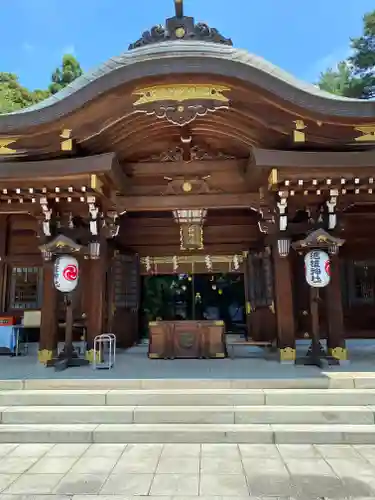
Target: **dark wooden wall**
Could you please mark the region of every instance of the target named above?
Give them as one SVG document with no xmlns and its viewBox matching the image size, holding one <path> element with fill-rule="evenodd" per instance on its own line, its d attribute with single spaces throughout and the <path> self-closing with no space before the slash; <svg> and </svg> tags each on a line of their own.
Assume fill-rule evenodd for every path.
<svg viewBox="0 0 375 500">
<path fill-rule="evenodd" d="M 354 261 L 370 262 L 375 267 L 375 252 L 371 230 L 372 221 L 368 218 L 352 214 L 345 217 L 345 229 L 342 236 L 346 241 L 339 254 L 342 280 L 342 294 L 345 334 L 347 338 L 375 338 L 375 302 L 362 303 L 351 300 L 353 293 L 352 265 Z M 10 310 L 9 305 L 9 287 L 12 266 L 27 267 L 44 267 L 38 246 L 40 242 L 37 236 L 37 219 L 25 214 L 1 214 L 0 222 L 0 312 L 17 316 L 22 314 L 23 310 Z M 127 242 L 128 254 L 147 247 L 147 252 L 155 248 L 160 255 L 164 248 L 178 252 L 178 226 L 171 218 L 155 217 L 129 218 L 120 232 L 120 245 Z M 224 245 L 250 248 L 255 242 L 254 230 L 255 222 L 253 214 L 233 213 L 230 235 L 225 235 L 224 227 L 229 227 L 231 221 L 219 212 L 215 212 L 206 229 L 207 243 L 214 249 L 220 249 L 220 235 L 225 239 Z M 136 339 L 138 311 L 136 307 L 118 308 L 117 313 L 113 309 L 113 291 L 111 287 L 113 282 L 112 257 L 107 256 L 106 297 L 104 302 L 103 329 L 117 329 L 123 346 L 131 345 Z M 303 338 L 310 329 L 309 298 L 309 290 L 304 278 L 303 258 L 292 251 L 290 255 L 292 270 L 294 312 L 297 338 Z M 256 312 L 252 311 L 250 318 L 252 335 L 258 339 L 274 338 L 276 316 L 272 312 L 272 304 L 258 304 Z M 88 277 L 90 273 L 90 262 L 82 257 L 81 262 L 82 277 L 76 296 L 74 317 L 79 318 L 89 307 L 84 298 L 92 285 Z M 321 292 L 320 318 L 323 337 L 327 330 L 327 289 Z M 60 301 L 59 318 L 63 320 L 63 306 Z M 121 326 L 125 324 L 130 326 L 125 329 Z M 58 336 L 62 338 L 61 330 Z"/>
<path fill-rule="evenodd" d="M 12 215 L 0 214 L 0 249 L 1 263 L 0 270 L 1 274 L 0 278 L 1 286 L 1 311 L 19 316 L 23 311 L 15 310 L 9 309 L 9 291 L 10 279 L 12 267 L 42 267 L 42 260 L 40 252 L 38 248 L 39 242 L 37 235 L 37 220 L 26 214 Z"/>
</svg>

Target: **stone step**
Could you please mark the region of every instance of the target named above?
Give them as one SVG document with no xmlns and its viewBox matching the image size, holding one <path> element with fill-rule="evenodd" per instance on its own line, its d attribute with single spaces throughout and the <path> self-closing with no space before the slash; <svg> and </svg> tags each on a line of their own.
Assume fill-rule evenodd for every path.
<svg viewBox="0 0 375 500">
<path fill-rule="evenodd" d="M 324 372 L 320 375 L 312 377 L 271 378 L 263 379 L 148 379 L 44 379 L 18 380 L 0 380 L 0 390 L 81 390 L 124 390 L 131 389 L 135 390 L 166 389 L 329 389 L 347 389 L 362 388 L 375 389 L 375 373 L 339 372 Z"/>
<path fill-rule="evenodd" d="M 288 444 L 375 444 L 375 425 L 336 425 L 256 424 L 197 424 L 193 426 L 186 424 L 105 424 L 98 425 L 90 424 L 56 424 L 42 424 L 38 425 L 0 425 L 0 443 L 253 443 L 264 444 L 269 443 Z"/>
<path fill-rule="evenodd" d="M 372 425 L 375 421 L 375 407 L 367 406 L 265 406 L 180 406 L 106 406 L 17 406 L 5 408 L 0 408 L 0 423 L 5 424 L 76 424 L 217 424 L 335 424 Z"/>
<path fill-rule="evenodd" d="M 192 389 L 136 390 L 130 389 L 128 390 L 21 390 L 0 391 L 0 407 L 17 406 L 144 406 L 249 406 L 257 405 L 288 406 L 354 406 L 375 405 L 375 389 L 243 389 Z"/>
</svg>

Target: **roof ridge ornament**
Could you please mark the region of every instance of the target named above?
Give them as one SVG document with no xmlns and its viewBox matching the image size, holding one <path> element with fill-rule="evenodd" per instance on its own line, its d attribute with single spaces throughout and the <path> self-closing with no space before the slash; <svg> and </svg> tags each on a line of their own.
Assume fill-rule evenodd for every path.
<svg viewBox="0 0 375 500">
<path fill-rule="evenodd" d="M 175 9 L 176 17 L 179 18 L 183 18 L 183 0 L 174 0 L 175 5 Z"/>
<path fill-rule="evenodd" d="M 149 30 L 144 32 L 141 38 L 129 45 L 129 50 L 142 47 L 146 45 L 176 40 L 184 41 L 188 40 L 192 40 L 215 43 L 232 46 L 233 44 L 231 39 L 222 36 L 217 29 L 211 28 L 205 23 L 195 23 L 193 17 L 184 16 L 183 9 L 183 0 L 174 0 L 175 8 L 175 16 L 166 20 L 165 27 L 161 25 L 155 25 Z"/>
</svg>

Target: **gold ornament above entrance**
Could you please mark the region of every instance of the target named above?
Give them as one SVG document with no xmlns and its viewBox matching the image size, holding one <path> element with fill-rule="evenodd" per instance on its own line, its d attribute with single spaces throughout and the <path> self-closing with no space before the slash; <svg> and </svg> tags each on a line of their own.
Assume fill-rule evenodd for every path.
<svg viewBox="0 0 375 500">
<path fill-rule="evenodd" d="M 230 91 L 229 87 L 212 84 L 197 84 L 193 85 L 189 84 L 176 84 L 174 85 L 159 85 L 135 90 L 132 95 L 140 95 L 139 99 L 134 104 L 134 106 L 142 105 L 160 101 L 170 101 L 183 102 L 189 100 L 213 100 L 228 103 L 230 99 L 222 93 L 225 91 Z"/>
<path fill-rule="evenodd" d="M 186 84 L 177 84 L 175 85 L 161 85 L 137 89 L 132 94 L 139 97 L 134 103 L 137 112 L 141 112 L 150 115 L 154 115 L 158 118 L 165 118 L 174 125 L 183 126 L 191 122 L 198 116 L 203 116 L 209 112 L 214 112 L 220 109 L 229 109 L 229 98 L 222 93 L 231 89 L 225 86 L 212 84 L 198 84 L 194 85 Z"/>
<path fill-rule="evenodd" d="M 141 274 L 175 274 L 186 273 L 190 274 L 201 273 L 234 273 L 243 271 L 243 264 L 245 256 L 243 254 L 223 255 L 193 254 L 187 255 L 181 255 L 158 257 L 149 256 L 140 258 Z"/>
</svg>

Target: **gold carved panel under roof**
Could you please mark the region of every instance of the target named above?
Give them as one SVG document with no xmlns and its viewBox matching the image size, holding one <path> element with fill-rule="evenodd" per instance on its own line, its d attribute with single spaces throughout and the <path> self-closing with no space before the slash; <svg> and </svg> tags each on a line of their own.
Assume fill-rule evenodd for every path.
<svg viewBox="0 0 375 500">
<path fill-rule="evenodd" d="M 136 89 L 132 94 L 139 97 L 133 104 L 137 112 L 155 116 L 160 119 L 165 119 L 172 124 L 179 126 L 184 126 L 192 122 L 199 116 L 205 116 L 208 112 L 213 113 L 218 110 L 228 109 L 230 103 L 229 98 L 223 93 L 231 90 L 229 87 L 215 84 L 196 84 L 194 85 L 181 83 L 172 85 L 157 85 L 152 87 L 140 88 Z"/>
</svg>

